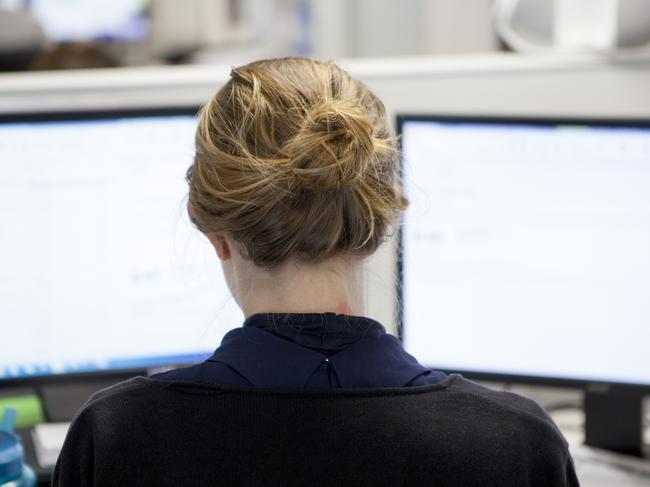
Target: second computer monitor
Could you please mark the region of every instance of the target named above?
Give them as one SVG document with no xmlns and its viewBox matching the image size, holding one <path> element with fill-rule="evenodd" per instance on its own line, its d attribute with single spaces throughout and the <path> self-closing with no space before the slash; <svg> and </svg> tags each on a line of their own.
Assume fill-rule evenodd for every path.
<svg viewBox="0 0 650 487">
<path fill-rule="evenodd" d="M 417 116 L 401 118 L 405 187 L 412 206 L 407 210 L 403 230 L 402 272 L 403 336 L 406 349 L 427 365 L 440 369 L 507 376 L 650 385 L 650 190 L 650 124 L 620 121 L 516 120 Z"/>
</svg>

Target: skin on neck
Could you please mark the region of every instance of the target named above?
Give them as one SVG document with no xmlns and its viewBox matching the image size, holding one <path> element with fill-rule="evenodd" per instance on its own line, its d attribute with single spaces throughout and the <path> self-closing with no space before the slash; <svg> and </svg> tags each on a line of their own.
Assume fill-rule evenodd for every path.
<svg viewBox="0 0 650 487">
<path fill-rule="evenodd" d="M 243 258 L 238 245 L 229 235 L 216 233 L 207 235 L 221 261 L 223 272 L 233 296 L 246 317 L 259 313 L 306 313 L 329 312 L 359 316 L 364 316 L 363 266 L 361 257 L 347 256 L 335 257 L 315 264 L 311 264 L 289 261 L 271 269 L 262 268 Z"/>
</svg>

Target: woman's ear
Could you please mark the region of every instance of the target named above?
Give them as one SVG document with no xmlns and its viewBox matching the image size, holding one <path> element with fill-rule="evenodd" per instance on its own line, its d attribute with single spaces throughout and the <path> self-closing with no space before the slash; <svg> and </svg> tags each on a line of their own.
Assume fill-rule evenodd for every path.
<svg viewBox="0 0 650 487">
<path fill-rule="evenodd" d="M 222 261 L 229 260 L 231 257 L 231 249 L 228 241 L 225 236 L 221 233 L 211 233 L 206 235 L 209 240 L 212 244 L 215 249 L 218 256 Z"/>
</svg>

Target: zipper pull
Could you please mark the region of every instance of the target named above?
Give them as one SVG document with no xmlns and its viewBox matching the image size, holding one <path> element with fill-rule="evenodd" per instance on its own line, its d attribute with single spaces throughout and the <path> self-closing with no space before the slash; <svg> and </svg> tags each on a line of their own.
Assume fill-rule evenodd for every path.
<svg viewBox="0 0 650 487">
<path fill-rule="evenodd" d="M 330 360 L 327 356 L 323 362 L 324 369 L 326 373 L 327 377 L 328 384 L 331 388 L 332 386 L 332 368 Z"/>
</svg>

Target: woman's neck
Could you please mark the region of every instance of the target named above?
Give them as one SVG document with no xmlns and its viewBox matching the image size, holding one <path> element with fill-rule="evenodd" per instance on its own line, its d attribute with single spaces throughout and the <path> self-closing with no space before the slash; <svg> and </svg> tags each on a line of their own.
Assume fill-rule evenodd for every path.
<svg viewBox="0 0 650 487">
<path fill-rule="evenodd" d="M 240 261 L 233 269 L 233 293 L 246 317 L 259 313 L 302 313 L 333 312 L 339 314 L 364 316 L 363 264 L 361 258 L 334 258 L 317 264 L 309 264 L 289 262 L 271 270 L 263 269 L 245 261 Z"/>
</svg>

